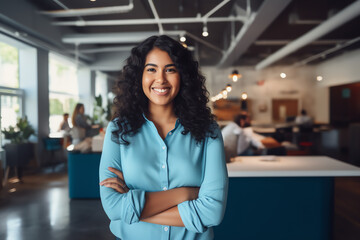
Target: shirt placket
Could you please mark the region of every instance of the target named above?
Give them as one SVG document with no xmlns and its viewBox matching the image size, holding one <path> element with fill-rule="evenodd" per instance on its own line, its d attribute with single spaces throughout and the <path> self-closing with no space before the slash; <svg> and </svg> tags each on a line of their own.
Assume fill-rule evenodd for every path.
<svg viewBox="0 0 360 240">
<path fill-rule="evenodd" d="M 164 140 L 162 144 L 163 144 L 161 148 L 162 152 L 160 162 L 160 170 L 161 186 L 163 191 L 167 191 L 169 187 L 168 165 L 168 147 L 166 143 L 166 140 Z M 162 232 L 163 232 L 162 236 L 162 240 L 169 240 L 170 238 L 170 226 L 164 225 L 162 227 Z"/>
</svg>

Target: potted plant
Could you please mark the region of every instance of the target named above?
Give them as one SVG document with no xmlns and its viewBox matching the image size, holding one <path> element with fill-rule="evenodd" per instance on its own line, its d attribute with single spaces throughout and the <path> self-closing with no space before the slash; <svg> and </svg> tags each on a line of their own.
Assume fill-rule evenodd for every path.
<svg viewBox="0 0 360 240">
<path fill-rule="evenodd" d="M 15 126 L 11 126 L 7 129 L 1 130 L 6 139 L 10 140 L 10 143 L 5 144 L 3 148 L 4 148 L 6 155 L 6 163 L 7 167 L 18 167 L 18 177 L 21 178 L 21 167 L 25 166 L 29 163 L 30 159 L 34 157 L 34 148 L 33 143 L 30 143 L 29 140 L 30 136 L 35 134 L 35 131 L 28 121 L 27 117 L 19 118 Z"/>
<path fill-rule="evenodd" d="M 102 127 L 106 127 L 107 123 L 111 120 L 111 109 L 112 105 L 110 100 L 109 99 L 107 105 L 106 109 L 102 107 L 103 100 L 101 95 L 95 97 L 93 112 L 92 123 L 100 125 Z"/>
</svg>

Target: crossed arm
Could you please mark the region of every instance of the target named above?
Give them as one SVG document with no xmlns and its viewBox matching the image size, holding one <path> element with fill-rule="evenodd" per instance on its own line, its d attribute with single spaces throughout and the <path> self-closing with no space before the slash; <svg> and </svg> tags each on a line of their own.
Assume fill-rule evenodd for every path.
<svg viewBox="0 0 360 240">
<path fill-rule="evenodd" d="M 178 226 L 184 227 L 184 224 L 180 216 L 177 205 L 185 201 L 192 200 L 196 199 L 198 196 L 199 188 L 195 187 L 181 187 L 165 191 L 153 192 L 146 192 L 145 197 L 145 205 L 141 213 L 140 217 L 140 221 L 163 225 Z M 125 183 L 124 178 L 122 172 L 114 168 L 109 167 L 108 170 L 114 173 L 118 176 L 115 178 L 108 178 L 99 183 L 101 184 L 99 185 L 111 188 L 120 193 L 120 194 L 128 192 L 129 190 Z"/>
</svg>

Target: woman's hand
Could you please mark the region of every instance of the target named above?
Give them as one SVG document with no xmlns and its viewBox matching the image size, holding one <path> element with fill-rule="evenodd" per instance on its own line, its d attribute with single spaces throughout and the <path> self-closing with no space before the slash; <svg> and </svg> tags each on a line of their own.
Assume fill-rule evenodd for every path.
<svg viewBox="0 0 360 240">
<path fill-rule="evenodd" d="M 130 190 L 129 189 L 126 185 L 122 172 L 114 168 L 110 167 L 107 169 L 112 172 L 118 176 L 113 178 L 108 178 L 100 182 L 99 184 L 102 186 L 108 187 L 113 189 L 120 193 L 126 193 Z"/>
</svg>

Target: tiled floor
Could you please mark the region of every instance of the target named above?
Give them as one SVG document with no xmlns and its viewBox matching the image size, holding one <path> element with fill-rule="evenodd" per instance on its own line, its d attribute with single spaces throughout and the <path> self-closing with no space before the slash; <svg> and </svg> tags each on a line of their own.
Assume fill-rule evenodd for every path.
<svg viewBox="0 0 360 240">
<path fill-rule="evenodd" d="M 108 228 L 109 221 L 102 208 L 100 200 L 69 200 L 68 195 L 67 178 L 66 169 L 62 166 L 57 166 L 55 173 L 51 172 L 37 174 L 25 175 L 23 179 L 25 183 L 11 183 L 4 189 L 0 192 L 0 240 L 46 240 L 50 239 L 55 240 L 103 240 L 115 240 Z M 355 178 L 337 178 L 335 182 L 334 215 L 333 240 L 356 240 L 360 239 L 360 177 Z M 16 189 L 16 192 L 8 192 L 12 189 Z"/>
<path fill-rule="evenodd" d="M 96 240 L 113 240 L 115 239 L 109 230 L 109 221 L 102 208 L 100 200 L 70 200 L 68 196 L 67 177 L 66 172 L 63 167 L 60 171 L 58 165 L 56 173 L 39 174 L 23 177 L 23 183 L 9 183 L 5 189 L 0 192 L 0 240 Z M 17 190 L 15 192 L 9 193 L 11 189 Z"/>
</svg>

